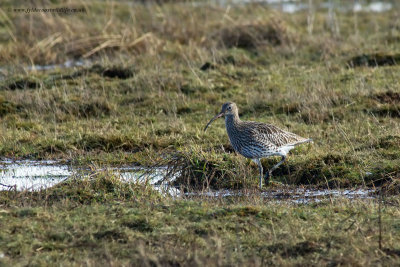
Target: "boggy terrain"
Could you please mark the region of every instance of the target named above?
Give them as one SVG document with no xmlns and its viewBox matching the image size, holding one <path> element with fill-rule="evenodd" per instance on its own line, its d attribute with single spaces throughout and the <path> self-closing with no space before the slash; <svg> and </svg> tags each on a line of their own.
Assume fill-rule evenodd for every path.
<svg viewBox="0 0 400 267">
<path fill-rule="evenodd" d="M 40 192 L 25 192 L 3 191 L 0 195 L 0 219 L 2 230 L 0 234 L 0 263 L 9 266 L 23 265 L 122 266 L 201 266 L 207 264 L 214 266 L 264 266 L 268 265 L 291 266 L 395 266 L 400 262 L 399 197 L 381 197 L 381 205 L 374 199 L 358 199 L 336 198 L 305 204 L 295 204 L 289 201 L 278 201 L 261 198 L 258 190 L 248 190 L 243 197 L 186 197 L 175 199 L 156 193 L 150 185 L 122 183 L 118 176 L 102 172 L 76 180 L 71 180 Z"/>
<path fill-rule="evenodd" d="M 384 12 L 356 11 L 344 8 L 334 1 L 332 9 L 325 9 L 322 1 L 312 1 L 313 7 L 289 14 L 262 4 L 242 4 L 220 5 L 214 2 L 165 1 L 145 2 L 107 1 L 43 1 L 36 4 L 48 8 L 85 8 L 86 12 L 69 14 L 14 11 L 14 8 L 29 8 L 24 1 L 7 1 L 1 6 L 0 18 L 0 157 L 16 159 L 57 159 L 73 165 L 89 166 L 94 172 L 40 192 L 0 191 L 0 262 L 9 265 L 45 264 L 100 265 L 134 265 L 139 262 L 143 265 L 279 265 L 393 265 L 399 262 L 399 243 L 398 199 L 400 167 L 400 17 L 398 3 L 391 2 L 392 8 Z M 288 161 L 274 172 L 272 187 L 284 185 L 332 188 L 357 187 L 385 188 L 384 203 L 379 207 L 377 199 L 361 200 L 336 199 L 303 205 L 267 200 L 259 195 L 257 165 L 234 153 L 228 139 L 223 120 L 217 121 L 204 133 L 203 128 L 226 101 L 236 102 L 242 119 L 269 123 L 314 140 L 314 144 L 300 146 L 289 155 Z M 115 174 L 100 170 L 104 167 L 122 165 L 153 167 L 167 166 L 169 177 L 176 177 L 175 184 L 183 189 L 237 189 L 253 192 L 245 197 L 210 198 L 196 197 L 171 198 L 156 192 L 148 185 L 137 183 L 121 183 Z M 262 160 L 265 170 L 277 163 L 278 157 Z"/>
<path fill-rule="evenodd" d="M 400 111 L 399 69 L 397 62 L 399 55 L 399 29 L 398 8 L 381 13 L 343 11 L 339 8 L 333 13 L 316 8 L 287 15 L 263 5 L 249 4 L 226 7 L 204 2 L 200 4 L 183 3 L 147 4 L 118 2 L 106 3 L 92 1 L 85 6 L 87 12 L 67 15 L 40 13 L 8 12 L 2 14 L 0 60 L 1 65 L 0 106 L 1 131 L 0 154 L 3 158 L 62 159 L 78 164 L 93 162 L 116 165 L 125 163 L 152 166 L 169 158 L 185 164 L 184 169 L 200 179 L 215 179 L 211 184 L 220 187 L 243 187 L 244 177 L 256 177 L 257 166 L 232 152 L 222 120 L 214 124 L 206 134 L 202 130 L 205 124 L 220 108 L 227 100 L 237 102 L 242 119 L 271 123 L 300 135 L 313 138 L 315 145 L 302 147 L 293 152 L 288 161 L 276 171 L 274 179 L 284 183 L 316 184 L 326 186 L 372 185 L 376 181 L 388 181 L 399 177 L 399 125 Z M 69 60 L 75 60 L 84 66 L 38 70 L 38 66 L 60 64 Z M 263 162 L 265 170 L 278 160 L 272 158 Z M 7 7 L 14 8 L 20 4 L 8 2 Z M 43 5 L 59 7 L 44 0 Z M 81 6 L 79 2 L 68 2 L 72 6 Z M 107 12 L 99 17 L 100 10 Z"/>
</svg>

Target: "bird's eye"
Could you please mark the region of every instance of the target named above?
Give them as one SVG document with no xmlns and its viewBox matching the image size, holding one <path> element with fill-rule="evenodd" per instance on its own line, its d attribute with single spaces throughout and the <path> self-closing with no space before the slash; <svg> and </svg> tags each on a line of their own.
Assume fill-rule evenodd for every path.
<svg viewBox="0 0 400 267">
<path fill-rule="evenodd" d="M 230 106 L 226 109 L 231 110 L 233 108 Z"/>
</svg>

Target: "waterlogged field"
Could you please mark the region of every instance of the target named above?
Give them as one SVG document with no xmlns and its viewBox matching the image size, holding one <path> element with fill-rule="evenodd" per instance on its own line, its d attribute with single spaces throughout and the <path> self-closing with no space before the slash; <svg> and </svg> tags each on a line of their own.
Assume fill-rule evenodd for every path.
<svg viewBox="0 0 400 267">
<path fill-rule="evenodd" d="M 302 1 L 278 3 L 238 1 L 107 1 L 45 1 L 35 4 L 44 8 L 84 8 L 85 12 L 66 13 L 24 12 L 30 7 L 23 1 L 4 1 L 0 11 L 0 172 L 0 263 L 7 265 L 158 265 L 162 266 L 201 265 L 376 265 L 398 265 L 400 261 L 399 179 L 400 171 L 400 9 L 397 1 L 348 3 L 341 1 Z M 241 119 L 269 123 L 314 140 L 314 144 L 299 146 L 274 173 L 271 184 L 259 191 L 257 165 L 234 153 L 226 134 L 223 120 L 217 121 L 204 133 L 203 128 L 227 100 L 237 103 Z M 278 158 L 263 159 L 264 171 L 278 162 Z M 159 189 L 161 182 L 166 182 L 179 193 Z M 143 179 L 148 173 L 164 178 L 154 181 Z M 47 185 L 41 189 L 35 186 L 39 178 Z M 21 162 L 33 163 L 21 173 Z M 25 188 L 16 181 L 32 180 Z M 47 164 L 54 159 L 63 165 Z"/>
</svg>

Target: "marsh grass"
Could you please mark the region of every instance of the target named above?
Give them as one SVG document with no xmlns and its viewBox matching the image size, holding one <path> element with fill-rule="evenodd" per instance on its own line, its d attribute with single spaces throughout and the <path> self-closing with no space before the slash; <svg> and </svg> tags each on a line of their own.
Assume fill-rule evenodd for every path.
<svg viewBox="0 0 400 267">
<path fill-rule="evenodd" d="M 15 158 L 62 158 L 78 164 L 91 163 L 160 165 L 173 155 L 179 155 L 174 168 L 181 171 L 186 186 L 220 188 L 257 186 L 257 169 L 254 164 L 233 153 L 221 121 L 214 124 L 206 134 L 202 130 L 205 123 L 217 113 L 222 103 L 229 100 L 237 102 L 242 119 L 268 122 L 303 136 L 312 137 L 315 142 L 312 147 L 303 146 L 293 152 L 286 163 L 277 170 L 274 179 L 280 182 L 295 184 L 313 184 L 330 188 L 357 185 L 374 185 L 398 177 L 399 100 L 399 72 L 395 57 L 399 51 L 398 42 L 393 41 L 399 27 L 397 9 L 382 13 L 331 12 L 315 10 L 310 21 L 310 13 L 298 12 L 289 16 L 261 5 L 232 6 L 229 10 L 209 3 L 200 8 L 189 3 L 156 3 L 128 5 L 124 2 L 88 2 L 85 6 L 87 13 L 68 16 L 58 14 L 2 12 L 0 60 L 4 66 L 0 83 L 0 156 Z M 89 60 L 90 66 L 41 71 L 20 67 L 40 64 L 58 64 L 70 59 Z M 389 64 L 348 64 L 369 61 L 369 55 L 377 61 L 392 59 Z M 277 160 L 273 158 L 263 161 L 266 170 Z M 58 7 L 57 3 L 43 1 L 49 7 Z M 21 4 L 6 2 L 5 7 L 13 7 Z M 71 1 L 71 7 L 82 6 L 80 2 Z M 101 11 L 106 11 L 104 16 L 97 15 Z"/>
<path fill-rule="evenodd" d="M 25 2 L 5 1 L 0 11 L 0 158 L 61 159 L 73 165 L 94 167 L 82 177 L 74 177 L 52 188 L 35 192 L 0 191 L 0 265 L 177 266 L 187 265 L 236 266 L 295 265 L 396 266 L 399 262 L 399 200 L 397 196 L 400 187 L 399 68 L 398 63 L 400 18 L 397 6 L 385 13 L 345 12 L 312 9 L 288 15 L 258 4 L 224 7 L 206 3 L 200 7 L 186 1 L 157 1 L 143 4 L 120 1 L 68 1 L 69 8 L 85 6 L 87 13 L 70 15 L 8 12 L 9 7 L 27 7 Z M 290 154 L 288 161 L 274 172 L 272 188 L 300 187 L 337 188 L 360 186 L 380 187 L 385 193 L 380 202 L 376 199 L 334 199 L 302 205 L 262 198 L 258 189 L 258 171 L 256 165 L 232 151 L 221 119 L 204 134 L 203 128 L 226 101 L 236 101 L 242 119 L 271 123 L 300 135 L 313 138 L 314 145 L 299 147 Z M 123 183 L 117 173 L 101 170 L 102 166 L 127 165 L 168 168 L 166 178 L 186 192 L 220 189 L 239 189 L 247 193 L 243 196 L 211 198 L 203 195 L 189 194 L 181 199 L 162 195 L 147 183 Z M 64 64 L 68 59 L 91 63 L 84 66 L 41 71 L 35 65 Z M 45 8 L 62 7 L 65 3 L 44 0 L 40 2 Z M 270 168 L 278 159 L 263 159 L 264 169 Z"/>
<path fill-rule="evenodd" d="M 193 265 L 198 266 L 206 264 L 219 265 L 246 265 L 250 266 L 275 265 L 304 265 L 312 262 L 316 265 L 336 264 L 341 265 L 396 265 L 399 260 L 399 197 L 386 195 L 379 206 L 380 198 L 368 200 L 335 198 L 307 204 L 297 204 L 260 197 L 259 192 L 248 191 L 245 197 L 213 198 L 193 195 L 184 199 L 162 196 L 150 186 L 139 183 L 122 183 L 114 173 L 97 171 L 81 180 L 70 180 L 43 191 L 35 192 L 24 192 L 2 191 L 0 195 L 2 228 L 0 241 L 1 263 L 7 265 L 29 264 L 110 265 L 153 265 L 160 266 Z"/>
</svg>

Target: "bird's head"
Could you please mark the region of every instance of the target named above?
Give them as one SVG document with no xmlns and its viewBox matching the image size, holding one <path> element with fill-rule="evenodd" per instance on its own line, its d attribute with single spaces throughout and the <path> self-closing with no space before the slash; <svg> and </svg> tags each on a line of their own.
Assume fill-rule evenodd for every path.
<svg viewBox="0 0 400 267">
<path fill-rule="evenodd" d="M 219 113 L 210 120 L 204 129 L 205 132 L 206 130 L 211 123 L 215 120 L 224 116 L 234 116 L 238 115 L 238 109 L 235 103 L 231 102 L 227 102 L 222 105 L 222 107 L 220 113 Z"/>
</svg>

